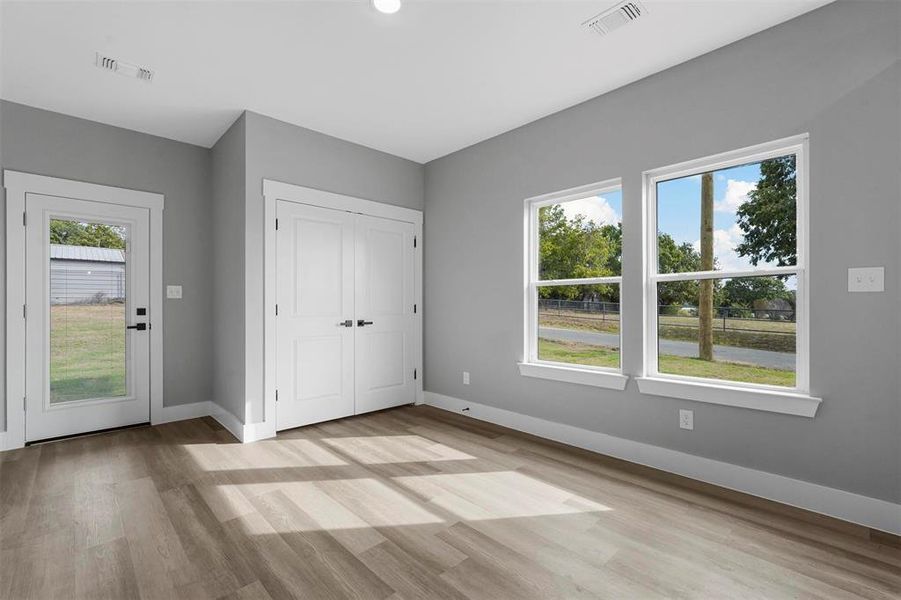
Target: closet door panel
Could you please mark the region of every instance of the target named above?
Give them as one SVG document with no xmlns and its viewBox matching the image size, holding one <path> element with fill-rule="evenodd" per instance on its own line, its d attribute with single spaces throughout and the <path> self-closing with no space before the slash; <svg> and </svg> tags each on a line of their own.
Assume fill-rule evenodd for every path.
<svg viewBox="0 0 901 600">
<path fill-rule="evenodd" d="M 413 356 L 413 334 L 414 330 L 413 241 L 414 229 L 412 224 L 361 215 L 356 215 L 355 281 L 356 339 L 355 372 L 356 376 L 356 414 L 412 403 L 415 399 Z"/>
<path fill-rule="evenodd" d="M 278 202 L 279 229 L 277 235 L 277 343 L 278 347 L 277 382 L 278 395 L 277 412 L 278 430 L 352 415 L 354 411 L 354 259 L 355 231 L 354 214 L 288 202 Z"/>
</svg>

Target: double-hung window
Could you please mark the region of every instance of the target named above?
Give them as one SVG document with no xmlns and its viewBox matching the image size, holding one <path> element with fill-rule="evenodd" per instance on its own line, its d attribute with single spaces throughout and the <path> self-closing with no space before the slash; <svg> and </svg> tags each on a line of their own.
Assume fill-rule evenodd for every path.
<svg viewBox="0 0 901 600">
<path fill-rule="evenodd" d="M 622 279 L 622 193 L 620 180 L 611 180 L 597 184 L 526 200 L 526 225 L 525 356 L 520 368 L 522 374 L 623 390 L 627 379 L 621 373 L 621 328 L 620 291 Z"/>
<path fill-rule="evenodd" d="M 803 136 L 645 173 L 646 229 L 645 344 L 645 381 L 639 380 L 641 391 L 750 407 L 805 414 L 815 409 L 817 401 L 807 402 L 808 383 L 807 302 L 807 139 Z M 783 411 L 773 396 L 802 398 Z M 734 403 L 724 388 L 736 390 Z"/>
</svg>

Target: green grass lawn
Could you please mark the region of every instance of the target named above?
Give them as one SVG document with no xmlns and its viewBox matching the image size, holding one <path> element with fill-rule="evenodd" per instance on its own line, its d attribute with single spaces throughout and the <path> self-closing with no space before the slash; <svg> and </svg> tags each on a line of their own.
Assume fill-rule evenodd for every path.
<svg viewBox="0 0 901 600">
<path fill-rule="evenodd" d="M 619 368 L 620 364 L 620 354 L 618 349 L 571 342 L 553 341 L 539 337 L 538 358 L 542 360 L 591 366 Z"/>
<path fill-rule="evenodd" d="M 667 355 L 660 355 L 658 368 L 660 372 L 665 373 L 749 383 L 791 387 L 795 385 L 795 372 L 782 370 L 739 363 L 718 361 L 705 361 L 695 358 Z M 573 342 L 560 342 L 539 338 L 539 358 L 543 360 L 591 366 L 619 368 L 620 362 L 618 349 Z"/>
<path fill-rule="evenodd" d="M 123 304 L 97 304 L 93 305 L 56 305 L 51 307 L 51 335 L 50 390 L 52 403 L 94 398 L 123 396 L 127 393 L 125 359 L 125 308 Z"/>
<path fill-rule="evenodd" d="M 539 314 L 539 326 L 613 333 L 619 333 L 620 324 L 618 315 L 607 315 L 603 318 L 598 314 L 591 315 L 575 313 L 541 310 Z"/>
<path fill-rule="evenodd" d="M 658 372 L 686 376 L 717 379 L 730 381 L 768 385 L 790 387 L 795 386 L 795 372 L 791 371 L 732 362 L 718 361 L 707 361 L 697 358 L 668 355 L 660 355 L 658 361 Z"/>
</svg>

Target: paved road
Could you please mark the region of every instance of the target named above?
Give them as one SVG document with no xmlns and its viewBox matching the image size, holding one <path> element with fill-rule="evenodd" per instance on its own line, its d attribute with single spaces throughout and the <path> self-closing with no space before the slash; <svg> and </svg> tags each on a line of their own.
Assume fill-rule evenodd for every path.
<svg viewBox="0 0 901 600">
<path fill-rule="evenodd" d="M 778 352 L 755 349 L 715 345 L 714 350 L 714 358 L 719 360 L 745 363 L 786 370 L 795 370 L 795 355 L 791 353 Z M 545 327 L 539 327 L 539 336 L 548 340 L 576 342 L 588 344 L 618 347 L 620 343 L 619 336 L 615 334 L 580 330 Z M 660 353 L 681 356 L 696 357 L 698 349 L 697 343 L 674 340 L 659 340 Z"/>
</svg>

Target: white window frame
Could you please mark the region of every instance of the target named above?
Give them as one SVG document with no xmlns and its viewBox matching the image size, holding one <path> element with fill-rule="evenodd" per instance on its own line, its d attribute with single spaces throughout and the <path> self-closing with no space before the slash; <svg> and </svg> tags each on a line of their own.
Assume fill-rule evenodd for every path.
<svg viewBox="0 0 901 600">
<path fill-rule="evenodd" d="M 538 211 L 541 207 L 608 193 L 615 190 L 623 190 L 620 177 L 596 183 L 526 199 L 524 209 L 524 341 L 523 360 L 519 363 L 520 375 L 619 390 L 623 390 L 628 380 L 622 371 L 622 329 L 623 325 L 622 304 L 622 271 L 619 276 L 552 280 L 539 280 L 539 253 Z M 538 312 L 537 291 L 539 287 L 566 285 L 589 285 L 594 284 L 616 284 L 620 286 L 620 368 L 597 367 L 541 360 L 538 357 Z"/>
<path fill-rule="evenodd" d="M 644 393 L 810 417 L 814 416 L 822 399 L 810 396 L 809 365 L 808 224 L 809 189 L 808 174 L 809 163 L 808 134 L 796 136 L 648 171 L 643 174 L 643 218 L 645 235 L 644 254 L 644 317 L 645 321 L 644 376 L 637 379 L 640 391 Z M 796 265 L 785 267 L 765 267 L 746 270 L 728 270 L 659 274 L 657 250 L 657 186 L 659 182 L 771 159 L 791 154 L 796 154 L 797 258 Z M 797 281 L 796 304 L 796 386 L 792 388 L 660 373 L 658 369 L 658 329 L 657 286 L 659 282 L 775 275 L 794 275 Z"/>
</svg>

